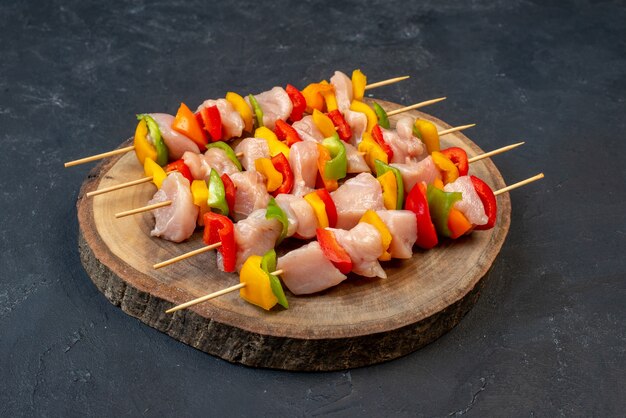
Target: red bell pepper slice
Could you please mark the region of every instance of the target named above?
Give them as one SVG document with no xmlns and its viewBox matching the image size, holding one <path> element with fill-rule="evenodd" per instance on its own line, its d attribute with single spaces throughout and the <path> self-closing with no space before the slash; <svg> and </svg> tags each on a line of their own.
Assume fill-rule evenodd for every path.
<svg viewBox="0 0 626 418">
<path fill-rule="evenodd" d="M 335 267 L 343 274 L 347 274 L 352 270 L 353 264 L 349 256 L 345 250 L 337 241 L 333 232 L 327 229 L 321 228 L 316 229 L 317 240 L 326 259 L 332 262 Z"/>
<path fill-rule="evenodd" d="M 279 140 L 284 142 L 290 148 L 294 143 L 303 141 L 302 140 L 297 132 L 291 125 L 279 119 L 275 123 L 275 127 L 274 132 Z"/>
<path fill-rule="evenodd" d="M 487 223 L 483 225 L 478 225 L 473 229 L 480 230 L 485 230 L 494 228 L 497 216 L 497 205 L 496 198 L 491 188 L 482 180 L 475 176 L 470 176 L 474 188 L 482 202 L 488 219 Z"/>
<path fill-rule="evenodd" d="M 214 105 L 202 109 L 200 112 L 203 123 L 204 128 L 208 133 L 213 143 L 222 140 L 222 125 L 221 116 L 218 109 L 216 105 Z"/>
<path fill-rule="evenodd" d="M 227 203 L 229 210 L 230 214 L 234 213 L 234 208 L 236 192 L 236 187 L 230 177 L 225 173 L 220 177 L 224 186 L 225 192 L 225 199 Z"/>
<path fill-rule="evenodd" d="M 426 193 L 426 186 L 422 181 L 413 187 L 406 198 L 405 209 L 412 211 L 416 216 L 418 235 L 416 243 L 417 246 L 423 249 L 430 249 L 437 245 L 438 239 L 435 228 L 430 215 Z"/>
<path fill-rule="evenodd" d="M 189 168 L 185 164 L 183 159 L 179 159 L 166 165 L 165 172 L 169 172 L 176 171 L 183 175 L 189 181 L 191 185 L 194 179 Z"/>
<path fill-rule="evenodd" d="M 462 149 L 458 147 L 451 147 L 440 151 L 441 153 L 453 162 L 458 169 L 459 173 L 459 176 L 465 176 L 468 174 L 469 166 L 468 158 L 466 152 Z"/>
<path fill-rule="evenodd" d="M 302 93 L 295 87 L 288 83 L 285 89 L 293 105 L 293 109 L 289 118 L 292 122 L 300 121 L 306 108 L 306 100 Z"/>
<path fill-rule="evenodd" d="M 338 216 L 336 207 L 329 192 L 324 188 L 322 189 L 316 189 L 315 191 L 322 201 L 324 203 L 327 216 L 328 217 L 329 227 L 334 228 L 336 225 Z"/>
<path fill-rule="evenodd" d="M 388 161 L 391 162 L 393 157 L 393 151 L 389 145 L 385 142 L 382 131 L 379 125 L 377 123 L 373 128 L 371 133 L 373 138 L 378 145 L 384 150 L 388 157 Z"/>
<path fill-rule="evenodd" d="M 275 197 L 279 194 L 285 194 L 289 193 L 292 189 L 294 181 L 293 173 L 289 162 L 283 153 L 279 153 L 270 159 L 275 169 L 281 173 L 283 177 L 283 184 L 270 194 Z"/>
<path fill-rule="evenodd" d="M 219 242 L 222 244 L 218 249 L 222 256 L 224 271 L 229 272 L 235 271 L 237 249 L 234 234 L 234 227 L 233 223 L 228 217 L 212 212 L 206 212 L 203 218 L 205 226 L 203 234 L 203 240 L 208 246 Z"/>
<path fill-rule="evenodd" d="M 348 143 L 352 136 L 352 132 L 350 127 L 343 116 L 339 110 L 335 109 L 327 114 L 327 115 L 331 120 L 336 128 L 340 139 Z"/>
</svg>

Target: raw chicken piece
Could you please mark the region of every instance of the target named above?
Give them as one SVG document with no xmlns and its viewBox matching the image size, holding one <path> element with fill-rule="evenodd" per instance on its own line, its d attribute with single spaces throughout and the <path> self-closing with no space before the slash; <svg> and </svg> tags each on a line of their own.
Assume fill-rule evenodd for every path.
<svg viewBox="0 0 626 418">
<path fill-rule="evenodd" d="M 422 142 L 411 134 L 407 137 L 401 137 L 400 132 L 406 133 L 406 119 L 410 123 L 412 123 L 410 118 L 404 118 L 397 122 L 401 125 L 401 129 L 397 131 L 381 128 L 384 141 L 389 145 L 393 152 L 392 163 L 406 163 L 419 161 L 423 156 L 425 148 Z"/>
<path fill-rule="evenodd" d="M 296 197 L 289 194 L 278 194 L 275 198 L 276 204 L 282 209 L 285 214 L 287 218 L 288 224 L 287 232 L 286 236 L 289 237 L 293 236 L 296 232 L 298 225 L 298 220 L 296 215 L 292 209 L 291 210 L 290 202 L 290 198 Z"/>
<path fill-rule="evenodd" d="M 156 236 L 174 242 L 180 242 L 190 237 L 193 233 L 196 227 L 196 221 L 198 214 L 198 207 L 194 205 L 189 182 L 182 174 L 176 172 L 168 175 L 163 182 L 161 187 L 149 202 L 149 204 L 159 203 L 165 201 L 172 201 L 171 205 L 159 208 L 151 212 L 155 218 L 155 227 L 151 232 L 151 236 Z"/>
<path fill-rule="evenodd" d="M 381 235 L 375 227 L 367 223 L 361 222 L 349 231 L 329 228 L 329 230 L 333 231 L 338 243 L 348 254 L 353 264 L 352 272 L 367 277 L 376 277 L 387 278 L 386 273 L 378 261 L 378 257 L 382 255 L 383 251 L 381 240 Z"/>
<path fill-rule="evenodd" d="M 207 165 L 204 159 L 201 154 L 190 152 L 188 151 L 183 154 L 182 158 L 185 164 L 189 169 L 193 178 L 198 180 L 207 178 L 207 174 L 211 171 L 207 172 Z"/>
<path fill-rule="evenodd" d="M 293 294 L 298 295 L 315 293 L 324 290 L 340 283 L 347 278 L 324 255 L 317 240 L 291 252 L 277 259 L 277 269 L 282 269 L 283 273 L 281 277 L 284 283 Z"/>
<path fill-rule="evenodd" d="M 160 113 L 153 113 L 149 115 L 156 121 L 163 139 L 168 149 L 168 153 L 171 160 L 181 159 L 186 150 L 196 154 L 200 153 L 198 145 L 189 138 L 182 134 L 172 129 L 171 127 L 175 119 L 172 115 Z"/>
<path fill-rule="evenodd" d="M 343 113 L 344 118 L 350 127 L 352 131 L 352 137 L 350 141 L 351 144 L 357 146 L 361 142 L 363 134 L 366 130 L 367 126 L 367 116 L 363 113 L 353 111 L 348 108 Z"/>
<path fill-rule="evenodd" d="M 256 171 L 254 160 L 261 158 L 270 158 L 270 154 L 269 147 L 266 140 L 262 138 L 249 137 L 244 139 L 238 144 L 234 150 L 236 154 L 242 153 L 243 155 L 240 159 L 245 170 L 252 171 Z"/>
<path fill-rule="evenodd" d="M 340 112 L 345 113 L 346 109 L 349 109 L 353 98 L 353 89 L 351 79 L 345 74 L 339 71 L 335 71 L 334 75 L 330 78 L 330 82 L 333 86 L 335 91 L 335 96 L 337 101 L 337 105 Z"/>
<path fill-rule="evenodd" d="M 236 223 L 234 229 L 235 240 L 237 247 L 236 269 L 238 272 L 249 256 L 254 255 L 258 255 L 262 256 L 269 250 L 274 248 L 279 237 L 282 231 L 282 224 L 274 218 L 266 219 L 266 209 L 259 209 L 252 212 L 247 218 Z"/>
<path fill-rule="evenodd" d="M 369 172 L 370 170 L 365 160 L 363 155 L 358 152 L 357 148 L 349 143 L 344 143 L 348 163 L 347 164 L 347 173 L 362 173 Z"/>
<path fill-rule="evenodd" d="M 303 117 L 300 121 L 294 122 L 292 126 L 297 132 L 300 137 L 303 141 L 317 142 L 321 142 L 324 138 L 324 136 L 319 130 L 315 124 L 311 115 L 308 115 Z"/>
<path fill-rule="evenodd" d="M 229 175 L 229 176 L 234 173 L 239 172 L 239 170 L 235 164 L 233 163 L 224 150 L 217 148 L 208 148 L 203 157 L 208 167 L 215 169 L 220 176 L 225 173 Z M 210 168 L 207 172 L 207 174 L 210 174 Z"/>
<path fill-rule="evenodd" d="M 314 211 L 308 202 L 301 197 L 290 194 L 279 194 L 275 199 L 278 205 L 286 211 L 291 226 L 291 217 L 295 218 L 296 228 L 293 233 L 288 232 L 288 236 L 295 235 L 300 238 L 309 239 L 316 236 L 317 220 Z"/>
<path fill-rule="evenodd" d="M 487 223 L 488 219 L 483 204 L 475 190 L 472 182 L 470 176 L 461 176 L 452 183 L 449 183 L 444 186 L 444 192 L 462 192 L 462 199 L 454 203 L 454 207 L 463 213 L 468 220 L 470 222 L 475 225 L 483 225 Z"/>
<path fill-rule="evenodd" d="M 267 192 L 265 183 L 264 176 L 255 171 L 245 171 L 243 172 L 236 172 L 229 176 L 236 187 L 236 191 L 233 218 L 237 221 L 245 218 L 254 211 L 259 209 L 266 208 L 269 201 L 270 196 Z"/>
<path fill-rule="evenodd" d="M 223 139 L 227 140 L 233 138 L 237 138 L 241 136 L 245 125 L 241 116 L 227 99 L 219 98 L 221 99 L 214 100 L 210 99 L 205 101 L 198 107 L 197 112 L 201 111 L 204 108 L 212 106 L 217 106 L 218 112 L 219 110 L 222 126 L 222 133 Z"/>
<path fill-rule="evenodd" d="M 286 121 L 289 117 L 293 109 L 293 105 L 286 91 L 281 87 L 275 87 L 270 90 L 254 96 L 255 97 L 263 112 L 263 125 L 272 130 L 274 129 L 276 120 L 280 119 Z M 252 109 L 248 96 L 244 99 Z"/>
<path fill-rule="evenodd" d="M 355 226 L 364 213 L 369 209 L 375 210 L 380 210 L 384 209 L 381 186 L 379 182 L 370 173 L 362 173 L 348 180 L 336 190 L 330 194 L 336 206 L 338 217 L 336 228 L 348 230 Z"/>
<path fill-rule="evenodd" d="M 291 194 L 298 196 L 302 196 L 310 192 L 315 188 L 316 178 L 318 171 L 317 162 L 319 154 L 316 142 L 303 141 L 293 144 L 290 150 L 289 162 L 294 176 L 294 184 Z"/>
<path fill-rule="evenodd" d="M 392 240 L 389 250 L 392 258 L 405 259 L 409 259 L 413 256 L 412 248 L 417 239 L 417 224 L 414 212 L 406 210 L 383 210 L 376 212 L 389 230 L 392 236 Z"/>
<path fill-rule="evenodd" d="M 213 148 L 209 148 L 204 155 L 190 152 L 185 152 L 182 157 L 184 163 L 190 170 L 191 174 L 194 179 L 208 179 L 212 168 L 215 169 L 220 176 L 225 173 L 230 176 L 232 173 L 239 172 L 238 168 L 228 157 L 223 149 Z"/>
<path fill-rule="evenodd" d="M 401 173 L 403 180 L 405 191 L 409 191 L 419 182 L 423 181 L 427 184 L 432 184 L 437 179 L 441 179 L 441 175 L 439 171 L 436 167 L 431 157 L 429 156 L 418 162 L 400 163 L 392 163 L 391 166 L 399 169 Z"/>
</svg>

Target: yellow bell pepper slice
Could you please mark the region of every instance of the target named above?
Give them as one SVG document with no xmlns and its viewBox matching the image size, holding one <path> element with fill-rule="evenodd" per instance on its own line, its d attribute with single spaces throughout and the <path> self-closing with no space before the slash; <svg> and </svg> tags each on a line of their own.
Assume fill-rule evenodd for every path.
<svg viewBox="0 0 626 418">
<path fill-rule="evenodd" d="M 391 170 L 381 175 L 377 179 L 381 185 L 384 205 L 386 209 L 391 210 L 397 209 L 397 200 L 398 196 L 397 189 L 397 183 L 395 175 Z"/>
<path fill-rule="evenodd" d="M 375 160 L 379 160 L 388 165 L 388 156 L 382 148 L 375 141 L 372 137 L 371 134 L 366 132 L 364 133 L 361 141 L 358 146 L 358 151 L 364 154 L 364 158 L 369 167 L 372 172 L 375 172 Z"/>
<path fill-rule="evenodd" d="M 320 91 L 320 93 L 324 99 L 326 106 L 326 112 L 330 112 L 338 109 L 338 106 L 335 93 L 334 91 L 334 87 L 324 80 L 319 84 L 331 85 L 329 86 L 332 88 L 328 90 L 324 90 Z"/>
<path fill-rule="evenodd" d="M 351 110 L 357 112 L 364 113 L 367 118 L 367 125 L 366 132 L 371 133 L 373 127 L 377 124 L 378 120 L 377 114 L 375 112 L 370 106 L 363 102 L 358 100 L 353 100 L 350 107 Z"/>
<path fill-rule="evenodd" d="M 204 221 L 203 215 L 211 210 L 208 204 L 209 192 L 207 184 L 205 180 L 194 180 L 191 185 L 190 189 L 192 194 L 194 204 L 200 208 L 199 213 L 198 220 L 198 224 L 203 227 Z"/>
<path fill-rule="evenodd" d="M 288 146 L 284 143 L 279 140 L 274 132 L 268 128 L 263 126 L 256 129 L 254 133 L 254 137 L 259 138 L 265 139 L 267 141 L 271 157 L 278 155 L 279 153 L 283 153 L 288 160 L 289 158 L 290 150 Z"/>
<path fill-rule="evenodd" d="M 354 100 L 362 100 L 364 96 L 365 88 L 367 83 L 367 79 L 365 75 L 359 70 L 361 69 L 357 69 L 353 71 L 351 81 L 352 81 L 353 95 Z"/>
<path fill-rule="evenodd" d="M 336 133 L 335 127 L 332 121 L 327 115 L 316 109 L 314 109 L 312 116 L 314 122 L 316 126 L 324 136 L 326 138 L 330 137 L 335 135 Z"/>
<path fill-rule="evenodd" d="M 167 176 L 167 175 L 163 168 L 156 163 L 153 159 L 149 158 L 145 158 L 144 163 L 144 172 L 147 177 L 153 176 L 152 182 L 156 185 L 159 190 L 163 182 Z"/>
<path fill-rule="evenodd" d="M 227 92 L 225 98 L 228 102 L 232 104 L 235 109 L 241 116 L 244 122 L 246 132 L 252 132 L 253 128 L 253 115 L 251 109 L 242 96 L 234 92 Z"/>
<path fill-rule="evenodd" d="M 329 227 L 329 223 L 328 216 L 326 212 L 326 208 L 324 203 L 320 197 L 316 192 L 312 192 L 305 195 L 304 198 L 310 205 L 314 212 L 318 222 L 317 223 L 318 228 L 325 228 Z"/>
<path fill-rule="evenodd" d="M 431 155 L 434 163 L 437 167 L 441 173 L 444 185 L 455 181 L 459 176 L 459 172 L 457 166 L 448 158 L 443 154 L 437 151 L 433 151 Z"/>
<path fill-rule="evenodd" d="M 265 176 L 267 180 L 266 187 L 268 192 L 273 192 L 281 186 L 283 182 L 283 176 L 274 166 L 269 158 L 260 158 L 255 161 L 255 167 L 257 171 Z"/>
<path fill-rule="evenodd" d="M 442 190 L 444 189 L 444 185 L 443 181 L 439 178 L 437 178 L 433 181 L 432 186 L 440 190 Z"/>
<path fill-rule="evenodd" d="M 145 120 L 141 119 L 137 125 L 134 137 L 134 148 L 136 156 L 142 166 L 147 158 L 156 161 L 158 157 L 156 148 L 149 142 L 147 138 L 148 132 L 148 128 Z"/>
<path fill-rule="evenodd" d="M 279 302 L 272 290 L 269 275 L 261 267 L 262 257 L 257 255 L 251 255 L 244 263 L 240 272 L 240 283 L 245 283 L 245 287 L 240 289 L 240 296 L 248 302 L 264 309 L 269 310 Z"/>
<path fill-rule="evenodd" d="M 425 145 L 429 154 L 431 154 L 436 151 L 440 151 L 440 144 L 439 135 L 437 129 L 435 125 L 429 121 L 421 119 L 417 119 L 414 124 L 413 132 L 420 138 Z"/>
<path fill-rule="evenodd" d="M 305 98 L 307 106 L 306 111 L 311 114 L 315 108 L 320 111 L 324 111 L 325 101 L 322 93 L 333 89 L 332 85 L 328 84 L 318 83 L 312 83 L 307 86 L 301 91 L 302 94 Z"/>
<path fill-rule="evenodd" d="M 389 230 L 380 217 L 376 213 L 376 212 L 370 209 L 366 211 L 359 221 L 359 222 L 363 222 L 368 223 L 376 228 L 379 232 L 381 236 L 381 242 L 383 249 L 383 254 L 377 258 L 382 261 L 387 261 L 391 259 L 391 255 L 389 251 L 388 251 L 392 240 L 392 236 Z"/>
</svg>

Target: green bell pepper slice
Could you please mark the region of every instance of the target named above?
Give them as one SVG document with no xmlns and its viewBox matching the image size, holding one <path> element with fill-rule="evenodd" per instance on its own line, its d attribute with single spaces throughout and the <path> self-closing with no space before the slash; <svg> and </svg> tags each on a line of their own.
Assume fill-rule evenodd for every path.
<svg viewBox="0 0 626 418">
<path fill-rule="evenodd" d="M 427 200 L 432 221 L 437 231 L 440 236 L 450 237 L 451 233 L 448 227 L 448 221 L 449 213 L 454 203 L 462 199 L 462 194 L 459 192 L 445 192 L 431 185 L 428 185 L 427 192 Z"/>
<path fill-rule="evenodd" d="M 388 129 L 390 129 L 390 125 L 388 117 L 386 112 L 378 103 L 374 102 L 373 102 L 372 106 L 377 116 L 378 120 L 378 125 L 383 128 Z"/>
<path fill-rule="evenodd" d="M 163 139 L 159 128 L 157 123 L 150 115 L 146 114 L 136 114 L 137 120 L 144 120 L 148 128 L 149 134 L 157 153 L 157 157 L 156 162 L 162 167 L 168 164 L 169 157 L 168 156 L 169 152 L 167 147 Z"/>
<path fill-rule="evenodd" d="M 241 172 L 243 168 L 234 151 L 228 144 L 222 141 L 216 141 L 218 142 L 213 142 L 207 145 L 206 148 L 217 148 L 221 149 L 225 152 L 227 156 L 237 167 Z"/>
<path fill-rule="evenodd" d="M 266 211 L 266 219 L 270 219 L 274 218 L 279 221 L 282 225 L 282 230 L 277 245 L 286 237 L 288 229 L 288 221 L 287 217 L 285 213 L 275 201 L 274 197 L 270 197 L 268 205 Z"/>
<path fill-rule="evenodd" d="M 324 177 L 329 180 L 338 180 L 346 177 L 347 169 L 347 153 L 343 141 L 340 140 L 337 134 L 327 138 L 322 141 L 322 145 L 330 152 L 331 160 L 327 161 L 324 167 Z"/>
<path fill-rule="evenodd" d="M 396 179 L 397 189 L 397 199 L 396 210 L 402 210 L 404 203 L 404 188 L 403 179 L 400 170 L 385 163 L 377 159 L 376 158 L 375 163 L 376 176 L 379 177 L 389 171 L 393 172 Z"/>
<path fill-rule="evenodd" d="M 278 277 L 270 273 L 276 271 L 277 257 L 275 250 L 271 248 L 262 258 L 261 263 L 261 267 L 268 275 L 272 292 L 276 297 L 278 299 L 278 303 L 285 308 L 288 308 L 288 302 L 283 289 L 280 281 Z"/>
<path fill-rule="evenodd" d="M 229 211 L 228 205 L 226 199 L 225 187 L 217 171 L 211 168 L 208 185 L 209 194 L 207 202 L 208 206 L 215 212 L 228 217 Z"/>
<path fill-rule="evenodd" d="M 253 94 L 249 94 L 248 98 L 252 107 L 254 115 L 255 129 L 264 126 L 263 121 L 263 112 L 261 107 Z"/>
</svg>

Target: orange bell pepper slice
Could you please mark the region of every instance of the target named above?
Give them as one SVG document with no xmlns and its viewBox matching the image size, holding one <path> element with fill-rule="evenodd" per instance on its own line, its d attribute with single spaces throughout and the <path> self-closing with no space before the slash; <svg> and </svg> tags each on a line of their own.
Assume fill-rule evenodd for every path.
<svg viewBox="0 0 626 418">
<path fill-rule="evenodd" d="M 467 233 L 472 229 L 472 225 L 462 212 L 457 209 L 453 207 L 450 210 L 448 217 L 448 227 L 450 231 L 450 237 L 455 239 Z"/>
<path fill-rule="evenodd" d="M 208 138 L 205 132 L 200 125 L 194 113 L 183 103 L 181 103 L 171 128 L 193 140 L 197 144 L 201 151 L 205 150 L 208 143 Z"/>
</svg>

